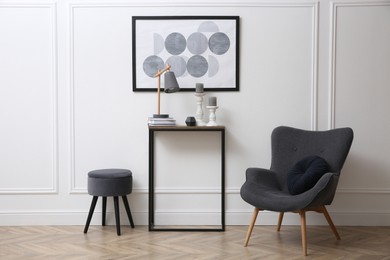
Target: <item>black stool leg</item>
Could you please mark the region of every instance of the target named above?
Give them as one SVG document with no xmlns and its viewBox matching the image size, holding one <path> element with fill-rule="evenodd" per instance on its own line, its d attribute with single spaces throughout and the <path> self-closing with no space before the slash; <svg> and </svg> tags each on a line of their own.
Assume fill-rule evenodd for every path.
<svg viewBox="0 0 390 260">
<path fill-rule="evenodd" d="M 102 206 L 102 226 L 105 226 L 106 222 L 105 224 L 106 220 L 106 211 L 107 197 L 103 197 Z"/>
<path fill-rule="evenodd" d="M 129 205 L 127 198 L 127 197 L 125 194 L 123 197 L 122 195 L 123 202 L 128 216 L 131 227 L 134 228 L 134 224 L 131 213 Z"/>
<path fill-rule="evenodd" d="M 114 196 L 114 203 L 115 213 L 116 223 L 117 235 L 119 236 L 121 235 L 120 228 L 120 223 L 119 206 L 118 197 L 116 196 Z"/>
<path fill-rule="evenodd" d="M 93 196 L 92 202 L 90 208 L 87 220 L 84 231 L 84 233 L 87 233 L 94 210 L 98 199 L 98 196 Z"/>
</svg>

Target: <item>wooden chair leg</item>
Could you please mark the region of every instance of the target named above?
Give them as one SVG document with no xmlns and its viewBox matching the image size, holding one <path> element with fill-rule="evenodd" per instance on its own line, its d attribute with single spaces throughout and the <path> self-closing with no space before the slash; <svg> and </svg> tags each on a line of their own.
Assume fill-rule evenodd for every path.
<svg viewBox="0 0 390 260">
<path fill-rule="evenodd" d="M 301 232 L 302 242 L 303 252 L 304 256 L 307 256 L 307 244 L 306 227 L 306 214 L 305 210 L 300 210 L 299 212 L 301 220 Z"/>
<path fill-rule="evenodd" d="M 128 217 L 131 227 L 133 228 L 135 227 L 134 224 L 133 219 L 131 213 L 131 212 L 127 198 L 127 196 L 125 195 L 123 196 L 122 197 L 123 201 Z"/>
<path fill-rule="evenodd" d="M 92 202 L 90 208 L 89 213 L 88 215 L 86 224 L 84 229 L 84 233 L 87 233 L 93 214 L 98 198 L 98 196 L 93 196 Z"/>
<path fill-rule="evenodd" d="M 247 247 L 251 234 L 257 218 L 258 213 L 260 209 L 259 208 L 255 208 L 252 216 L 251 222 L 248 229 L 246 237 L 244 244 L 244 247 Z"/>
<path fill-rule="evenodd" d="M 322 206 L 322 212 L 324 215 L 332 231 L 336 237 L 337 240 L 340 240 L 341 239 L 333 222 L 325 206 Z"/>
<path fill-rule="evenodd" d="M 116 223 L 117 235 L 120 236 L 121 234 L 120 227 L 120 223 L 119 206 L 118 197 L 116 196 L 114 196 L 114 203 L 115 215 Z"/>
<path fill-rule="evenodd" d="M 281 228 L 281 225 L 283 220 L 284 212 L 280 212 L 279 215 L 278 223 L 277 227 L 277 231 L 279 232 Z"/>
<path fill-rule="evenodd" d="M 103 197 L 102 200 L 102 226 L 105 226 L 106 224 L 106 211 L 107 197 Z"/>
</svg>

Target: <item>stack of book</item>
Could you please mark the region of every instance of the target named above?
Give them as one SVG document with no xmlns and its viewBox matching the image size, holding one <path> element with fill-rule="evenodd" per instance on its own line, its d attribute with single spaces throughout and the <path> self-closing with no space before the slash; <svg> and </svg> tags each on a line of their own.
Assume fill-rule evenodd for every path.
<svg viewBox="0 0 390 260">
<path fill-rule="evenodd" d="M 148 125 L 153 126 L 175 126 L 176 124 L 176 120 L 170 117 L 166 118 L 157 118 L 149 117 L 148 120 Z"/>
</svg>

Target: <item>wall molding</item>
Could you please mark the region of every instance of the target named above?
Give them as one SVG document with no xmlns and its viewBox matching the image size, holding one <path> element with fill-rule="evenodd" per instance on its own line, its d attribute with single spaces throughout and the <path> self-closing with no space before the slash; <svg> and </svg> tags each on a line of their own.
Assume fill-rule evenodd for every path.
<svg viewBox="0 0 390 260">
<path fill-rule="evenodd" d="M 194 188 L 186 189 L 180 188 L 182 189 L 172 188 L 156 188 L 155 191 L 156 194 L 220 194 L 220 188 Z M 341 188 L 337 189 L 336 193 L 345 194 L 390 194 L 390 188 L 364 188 Z M 231 194 L 240 195 L 240 187 L 226 187 L 225 190 L 225 194 Z M 148 194 L 148 188 L 136 188 L 132 190 L 135 193 L 144 194 Z"/>
<path fill-rule="evenodd" d="M 49 9 L 51 14 L 51 47 L 52 45 L 51 54 L 51 61 L 52 65 L 51 67 L 52 101 L 52 115 L 53 113 L 52 124 L 53 137 L 52 144 L 52 161 L 53 165 L 52 170 L 52 180 L 51 187 L 45 188 L 20 188 L 0 189 L 0 194 L 57 194 L 58 190 L 59 168 L 58 163 L 59 159 L 58 142 L 58 127 L 59 123 L 58 116 L 58 56 L 57 33 L 57 20 L 56 3 L 29 3 L 31 4 L 23 3 L 0 3 L 0 8 L 28 8 L 37 9 L 35 8 Z"/>
<path fill-rule="evenodd" d="M 191 2 L 187 2 L 179 0 L 174 1 L 158 1 L 160 2 L 152 1 L 135 1 L 131 3 L 125 2 L 126 3 L 114 2 L 98 1 L 84 2 L 83 3 L 77 2 L 71 2 L 69 5 L 72 7 L 82 8 L 101 7 L 107 8 L 112 7 L 112 8 L 125 7 L 278 7 L 282 8 L 287 7 L 312 7 L 315 5 L 319 5 L 319 1 L 304 2 L 306 1 L 286 2 L 266 2 L 260 3 L 257 1 L 248 1 L 242 2 L 238 1 L 226 2 L 228 1 L 220 2 L 201 1 Z"/>
<path fill-rule="evenodd" d="M 213 188 L 193 187 L 188 189 L 186 188 L 155 188 L 155 194 L 220 194 L 221 189 L 217 187 Z M 362 187 L 358 188 L 343 188 L 337 189 L 336 194 L 369 194 L 373 195 L 382 194 L 390 194 L 390 188 L 365 188 Z M 229 187 L 225 189 L 225 195 L 240 195 L 240 187 Z M 148 187 L 142 188 L 133 188 L 133 194 L 148 194 L 149 192 Z M 73 192 L 73 194 L 87 194 L 87 189 L 78 189 L 77 191 Z"/>
<path fill-rule="evenodd" d="M 353 2 L 335 1 L 330 3 L 330 38 L 329 36 L 330 41 L 329 64 L 330 64 L 329 71 L 329 80 L 328 103 L 329 111 L 328 124 L 328 128 L 332 129 L 336 127 L 335 123 L 336 117 L 336 83 L 336 63 L 337 55 L 336 51 L 337 37 L 337 12 L 339 8 L 344 7 L 361 7 L 384 6 L 390 6 L 390 2 L 373 2 L 365 1 Z"/>
<path fill-rule="evenodd" d="M 318 124 L 318 62 L 319 50 L 318 46 L 319 36 L 319 3 L 317 2 L 312 6 L 313 10 L 313 17 L 312 32 L 313 36 L 312 41 L 312 74 L 311 85 L 312 83 L 311 90 L 311 130 L 317 130 Z"/>
<path fill-rule="evenodd" d="M 70 134 L 70 156 L 71 160 L 70 165 L 70 194 L 86 193 L 86 188 L 80 188 L 76 187 L 76 162 L 75 151 L 76 147 L 75 140 L 76 133 L 75 118 L 75 96 L 74 59 L 74 11 L 79 8 L 120 8 L 143 7 L 224 7 L 236 7 L 251 8 L 255 7 L 288 8 L 312 8 L 312 35 L 311 44 L 312 48 L 311 53 L 312 58 L 311 63 L 311 70 L 310 109 L 310 124 L 311 130 L 317 130 L 318 120 L 318 100 L 317 94 L 318 92 L 318 56 L 319 20 L 319 2 L 272 3 L 258 3 L 254 2 L 226 3 L 193 2 L 187 3 L 181 1 L 175 2 L 170 1 L 168 2 L 150 2 L 120 3 L 69 3 L 69 20 L 70 42 L 70 48 L 69 52 L 70 56 L 70 76 Z"/>
</svg>

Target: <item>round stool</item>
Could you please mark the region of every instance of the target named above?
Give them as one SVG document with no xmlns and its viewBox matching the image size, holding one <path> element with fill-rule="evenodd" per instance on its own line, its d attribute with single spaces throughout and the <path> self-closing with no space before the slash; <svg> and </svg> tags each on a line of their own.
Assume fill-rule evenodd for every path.
<svg viewBox="0 0 390 260">
<path fill-rule="evenodd" d="M 119 209 L 118 196 L 122 196 L 123 201 L 129 220 L 131 227 L 134 228 L 134 223 L 132 218 L 130 209 L 126 195 L 130 194 L 132 191 L 132 171 L 125 169 L 101 169 L 88 172 L 88 193 L 93 196 L 87 220 L 84 231 L 84 233 L 87 233 L 92 216 L 99 196 L 103 196 L 102 207 L 102 226 L 105 226 L 106 210 L 106 202 L 108 196 L 112 196 L 114 200 L 115 216 L 117 233 L 118 237 L 121 234 L 120 229 L 120 222 Z"/>
</svg>

